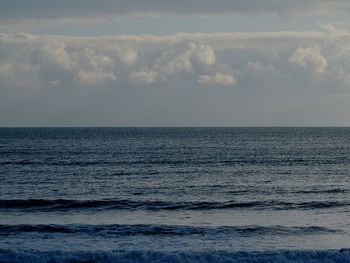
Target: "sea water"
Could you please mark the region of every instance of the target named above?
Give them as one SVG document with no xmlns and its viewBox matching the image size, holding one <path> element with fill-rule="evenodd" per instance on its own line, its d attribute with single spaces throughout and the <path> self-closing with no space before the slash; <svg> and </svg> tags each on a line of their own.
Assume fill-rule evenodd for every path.
<svg viewBox="0 0 350 263">
<path fill-rule="evenodd" d="M 350 128 L 1 128 L 0 133 L 0 262 L 224 262 L 350 262 L 350 257 L 350 186 Z"/>
</svg>

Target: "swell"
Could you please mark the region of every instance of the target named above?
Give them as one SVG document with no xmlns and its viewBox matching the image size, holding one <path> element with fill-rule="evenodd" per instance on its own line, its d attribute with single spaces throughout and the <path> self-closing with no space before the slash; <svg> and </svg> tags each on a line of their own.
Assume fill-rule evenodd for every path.
<svg viewBox="0 0 350 263">
<path fill-rule="evenodd" d="M 244 157 L 236 159 L 223 160 L 219 159 L 215 160 L 209 159 L 200 159 L 196 160 L 190 159 L 185 160 L 181 159 L 163 159 L 159 160 L 155 159 L 141 160 L 111 160 L 99 159 L 87 161 L 87 160 L 62 161 L 56 160 L 55 161 L 49 160 L 33 160 L 30 158 L 33 153 L 32 151 L 23 152 L 3 151 L 0 154 L 6 156 L 12 154 L 18 154 L 29 155 L 28 159 L 0 161 L 0 165 L 15 165 L 56 166 L 95 166 L 118 165 L 139 165 L 143 164 L 152 165 L 206 165 L 210 166 L 214 165 L 229 166 L 254 165 L 263 166 L 268 165 L 283 166 L 298 165 L 307 166 L 311 165 L 332 164 L 331 165 L 349 163 L 350 160 L 337 158 L 331 159 L 324 158 L 315 160 L 311 159 L 296 159 L 292 158 L 288 159 L 261 159 Z M 64 153 L 56 153 L 56 157 L 62 154 Z M 135 152 L 131 152 L 131 154 L 138 154 Z M 147 152 L 143 153 L 147 155 Z"/>
<path fill-rule="evenodd" d="M 174 262 L 172 263 L 183 262 L 191 263 L 193 262 L 232 263 L 258 262 L 263 263 L 278 262 L 295 263 L 299 262 L 340 263 L 345 263 L 350 261 L 350 250 L 343 249 L 341 250 L 330 250 L 282 251 L 248 252 L 235 252 L 213 251 L 200 252 L 186 251 L 170 252 L 162 251 L 100 251 L 78 252 L 56 251 L 48 251 L 44 252 L 40 251 L 3 250 L 0 250 L 0 261 L 5 263 L 10 262 L 58 262 L 98 262 L 121 262 L 136 263 L 141 262 L 145 263 L 150 262 Z"/>
<path fill-rule="evenodd" d="M 155 201 L 129 200 L 80 200 L 58 199 L 2 199 L 0 202 L 0 209 L 11 209 L 35 211 L 61 211 L 85 209 L 110 210 L 148 210 L 152 211 L 167 210 L 204 210 L 227 209 L 250 209 L 248 208 L 259 209 L 286 210 L 300 209 L 304 210 L 313 209 L 326 209 L 350 206 L 350 202 L 344 201 L 316 201 L 294 202 L 290 202 L 274 200 L 254 201 L 247 201 L 239 202 L 235 201 L 213 202 L 200 201 L 186 202 Z"/>
<path fill-rule="evenodd" d="M 344 193 L 348 193 L 349 191 L 348 189 L 336 188 L 330 188 L 330 189 L 310 190 L 305 190 L 295 191 L 295 193 L 302 194 L 327 194 Z"/>
<path fill-rule="evenodd" d="M 53 233 L 76 234 L 86 234 L 103 236 L 107 237 L 137 235 L 159 235 L 176 236 L 199 235 L 211 236 L 220 235 L 232 236 L 277 235 L 290 235 L 295 236 L 304 235 L 327 234 L 333 234 L 342 231 L 319 226 L 289 226 L 291 227 L 277 225 L 273 226 L 261 226 L 257 225 L 239 226 L 202 227 L 191 226 L 161 225 L 120 225 L 116 224 L 112 225 L 82 225 L 78 224 L 62 225 L 43 225 L 21 224 L 19 225 L 0 225 L 0 236 L 13 235 L 15 234 L 20 235 L 24 233 Z"/>
</svg>

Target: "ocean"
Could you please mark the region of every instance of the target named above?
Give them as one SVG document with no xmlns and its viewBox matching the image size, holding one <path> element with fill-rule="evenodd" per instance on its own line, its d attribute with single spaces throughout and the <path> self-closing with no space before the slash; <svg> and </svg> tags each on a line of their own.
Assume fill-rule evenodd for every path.
<svg viewBox="0 0 350 263">
<path fill-rule="evenodd" d="M 350 262 L 350 128 L 0 128 L 0 262 Z"/>
</svg>

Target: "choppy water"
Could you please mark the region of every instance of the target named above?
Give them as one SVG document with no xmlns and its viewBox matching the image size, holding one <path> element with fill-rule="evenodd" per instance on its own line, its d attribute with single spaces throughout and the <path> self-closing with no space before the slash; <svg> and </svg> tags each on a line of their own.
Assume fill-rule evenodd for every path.
<svg viewBox="0 0 350 263">
<path fill-rule="evenodd" d="M 115 262 L 296 262 L 350 262 L 350 256 L 350 210 L 350 128 L 56 128 L 26 128 L 8 129 L 2 128 L 0 135 L 0 261 L 44 262 L 53 260 L 57 262 L 86 261 Z"/>
</svg>

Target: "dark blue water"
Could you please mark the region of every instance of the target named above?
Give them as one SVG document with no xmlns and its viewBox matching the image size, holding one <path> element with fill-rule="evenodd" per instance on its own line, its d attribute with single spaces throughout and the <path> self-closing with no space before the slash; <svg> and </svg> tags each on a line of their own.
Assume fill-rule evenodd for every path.
<svg viewBox="0 0 350 263">
<path fill-rule="evenodd" d="M 350 262 L 350 225 L 350 128 L 15 128 L 2 128 L 0 135 L 0 261 L 43 262 L 53 260 L 57 262 L 86 261 L 116 262 L 270 262 Z"/>
</svg>

